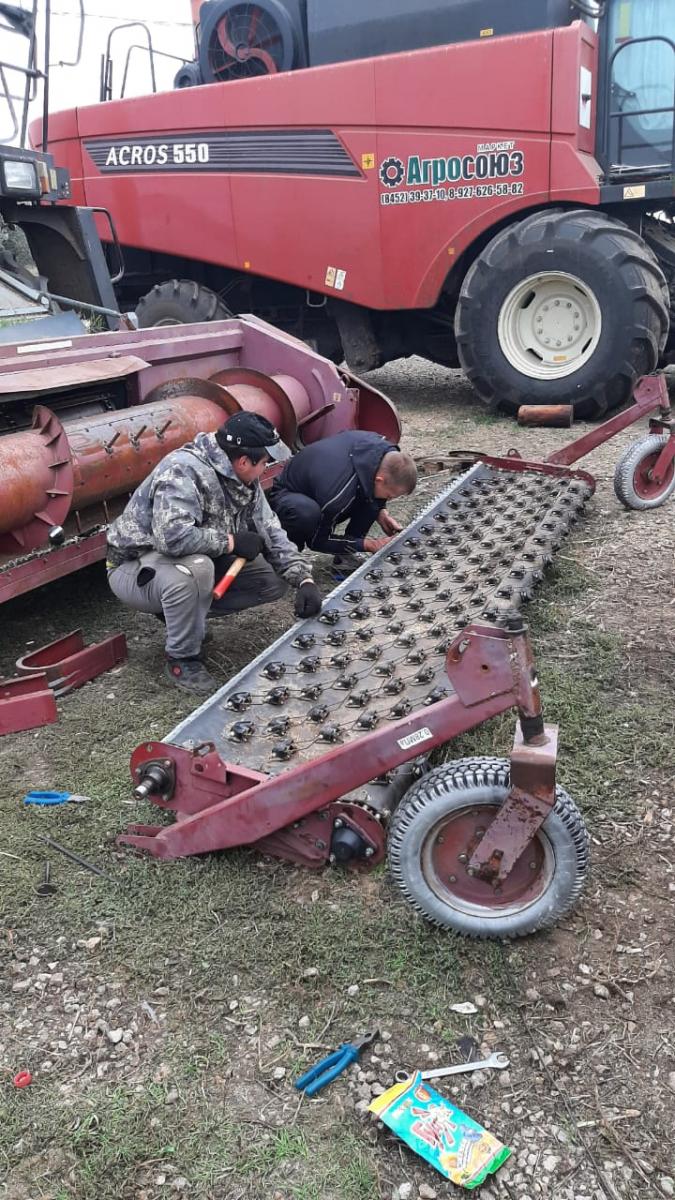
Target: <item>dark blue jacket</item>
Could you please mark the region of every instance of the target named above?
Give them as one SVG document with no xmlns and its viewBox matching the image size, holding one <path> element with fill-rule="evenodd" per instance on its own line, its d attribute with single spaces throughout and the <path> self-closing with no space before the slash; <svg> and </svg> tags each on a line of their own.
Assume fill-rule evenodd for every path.
<svg viewBox="0 0 675 1200">
<path fill-rule="evenodd" d="M 367 531 L 385 505 L 385 501 L 373 497 L 374 479 L 384 455 L 400 448 L 379 434 L 363 431 L 345 431 L 304 448 L 289 460 L 275 482 L 269 498 L 272 508 L 281 491 L 300 493 L 316 501 L 321 509 L 321 520 L 310 544 L 312 549 L 331 554 L 363 550 L 363 536 L 335 536 L 333 530 L 336 524 L 354 519 L 363 531 Z"/>
</svg>

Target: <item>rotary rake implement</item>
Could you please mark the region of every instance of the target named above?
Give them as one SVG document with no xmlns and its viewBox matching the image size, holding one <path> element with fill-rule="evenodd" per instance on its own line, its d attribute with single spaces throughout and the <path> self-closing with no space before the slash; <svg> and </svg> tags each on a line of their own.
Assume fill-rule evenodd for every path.
<svg viewBox="0 0 675 1200">
<path fill-rule="evenodd" d="M 555 781 L 557 730 L 545 723 L 526 629 L 519 612 L 595 488 L 591 476 L 556 466 L 514 459 L 483 458 L 441 493 L 412 524 L 328 596 L 320 616 L 294 626 L 160 742 L 146 741 L 135 750 L 131 764 L 136 799 L 177 814 L 171 825 L 133 825 L 120 841 L 164 859 L 246 845 L 311 868 L 339 862 L 361 871 L 388 859 L 393 877 L 412 904 L 433 922 L 479 936 L 517 936 L 554 923 L 580 894 L 587 865 L 587 836 L 577 808 Z M 519 718 L 510 760 L 470 759 L 429 769 L 427 758 L 432 749 L 512 707 Z"/>
</svg>

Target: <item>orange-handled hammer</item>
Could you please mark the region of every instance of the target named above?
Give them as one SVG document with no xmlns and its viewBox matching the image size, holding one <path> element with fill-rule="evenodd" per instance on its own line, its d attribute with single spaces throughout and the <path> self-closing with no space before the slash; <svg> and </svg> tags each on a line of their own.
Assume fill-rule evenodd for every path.
<svg viewBox="0 0 675 1200">
<path fill-rule="evenodd" d="M 247 560 L 242 557 L 237 557 L 226 572 L 215 586 L 213 592 L 214 599 L 221 599 L 230 587 L 237 576 L 245 565 Z"/>
</svg>

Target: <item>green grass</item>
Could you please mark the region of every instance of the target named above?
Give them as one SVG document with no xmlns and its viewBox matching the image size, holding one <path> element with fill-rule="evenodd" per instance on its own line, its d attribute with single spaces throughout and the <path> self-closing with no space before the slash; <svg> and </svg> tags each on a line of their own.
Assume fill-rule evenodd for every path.
<svg viewBox="0 0 675 1200">
<path fill-rule="evenodd" d="M 621 638 L 599 630 L 583 616 L 570 615 L 568 603 L 588 593 L 592 577 L 576 564 L 561 560 L 549 576 L 547 584 L 527 611 L 546 720 L 560 727 L 558 778 L 591 820 L 597 812 L 629 818 L 634 814 L 644 772 L 671 766 L 674 725 L 673 707 L 664 703 L 663 689 L 648 679 L 641 680 L 638 697 L 628 682 Z M 509 712 L 445 746 L 438 756 L 438 762 L 476 754 L 508 755 L 513 735 L 513 718 Z"/>
<path fill-rule="evenodd" d="M 270 1200 L 277 1188 L 287 1200 L 380 1200 L 400 1177 L 400 1158 L 383 1137 L 373 1145 L 351 1112 L 335 1109 L 336 1100 L 298 1107 L 290 1081 L 320 1055 L 302 1041 L 332 1045 L 373 1026 L 393 1030 L 402 1066 L 415 1065 L 416 1048 L 423 1039 L 449 1049 L 467 1031 L 480 1040 L 486 1022 L 514 998 L 498 944 L 467 942 L 423 924 L 401 900 L 382 869 L 362 878 L 331 871 L 314 875 L 285 864 L 261 863 L 245 850 L 165 864 L 117 850 L 113 838 L 137 813 L 129 801 L 128 755 L 141 737 L 166 732 L 192 705 L 155 682 L 155 648 L 140 646 L 135 669 L 77 692 L 61 705 L 59 726 L 5 740 L 0 746 L 0 814 L 4 836 L 0 870 L 5 932 L 1 947 L 9 960 L 38 946 L 74 976 L 90 1007 L 99 981 L 120 982 L 126 1020 L 146 1001 L 166 1015 L 161 1025 L 142 1025 L 140 1064 L 127 1080 L 115 1065 L 103 1080 L 67 1059 L 53 1076 L 39 1074 L 45 1054 L 9 1019 L 6 1062 L 33 1069 L 36 1083 L 21 1093 L 0 1082 L 0 1162 L 15 1173 L 30 1156 L 62 1155 L 60 1163 L 39 1186 L 60 1200 L 137 1200 L 145 1189 L 154 1198 L 176 1197 L 170 1181 L 183 1174 L 197 1200 Z M 638 697 L 632 692 L 620 640 L 598 630 L 583 612 L 595 580 L 562 559 L 529 612 L 547 719 L 561 724 L 560 779 L 587 814 L 591 829 L 599 828 L 603 814 L 635 817 L 645 771 L 668 767 L 673 741 L 673 710 L 656 684 L 641 678 Z M 50 851 L 57 896 L 45 904 L 34 896 L 46 853 L 38 834 L 47 833 L 103 867 L 110 880 L 83 873 Z M 514 722 L 509 713 L 445 747 L 445 757 L 484 753 L 508 755 Z M 21 797 L 27 787 L 73 787 L 91 798 L 84 807 L 40 811 L 22 808 Z M 79 618 L 91 636 L 110 632 L 108 602 L 100 583 L 84 574 Z M 0 658 L 7 664 L 25 615 L 15 604 L 0 633 Z M 480 992 L 489 996 L 489 1009 L 468 1020 L 451 1013 L 448 1005 Z M 69 627 L 69 613 L 43 617 L 44 641 Z M 519 945 L 516 962 L 537 959 L 539 941 Z M 103 938 L 91 953 L 76 945 L 96 933 Z M 286 1067 L 285 1081 L 273 1082 L 271 1062 Z M 42 610 L 38 595 L 24 602 L 36 618 Z M 626 883 L 620 863 L 606 883 Z M 166 1104 L 169 1083 L 179 1093 L 175 1104 Z M 155 1083 L 161 1065 L 168 1071 L 168 1083 Z M 297 1021 L 305 1014 L 311 1023 L 302 1036 Z M 265 1047 L 272 1032 L 281 1038 L 274 1050 Z M 57 1005 L 54 1024 L 65 1020 Z M 35 1000 L 34 1021 L 43 1019 Z M 359 995 L 346 995 L 356 981 Z"/>
<path fill-rule="evenodd" d="M 37 1155 L 48 1164 L 50 1148 L 58 1143 L 67 1148 L 58 1169 L 67 1168 L 67 1185 L 44 1193 L 65 1199 L 75 1195 L 80 1200 L 115 1200 L 140 1194 L 134 1188 L 151 1186 L 154 1194 L 175 1195 L 171 1181 L 181 1176 L 189 1181 L 191 1196 L 230 1195 L 235 1183 L 245 1187 L 249 1196 L 263 1196 L 285 1184 L 295 1198 L 336 1195 L 343 1200 L 367 1200 L 375 1195 L 375 1174 L 367 1159 L 367 1148 L 350 1130 L 325 1124 L 317 1135 L 312 1129 L 312 1111 L 305 1108 L 297 1125 L 281 1129 L 268 1128 L 264 1120 L 229 1117 L 213 1095 L 195 1093 L 167 1106 L 163 1088 L 150 1085 L 139 1089 L 117 1087 L 92 1099 L 76 1100 L 65 1117 L 60 1109 L 57 1090 L 28 1089 L 16 1100 L 0 1104 L 0 1118 L 5 1136 L 24 1147 L 20 1162 Z M 295 1178 L 311 1166 L 311 1183 Z"/>
</svg>

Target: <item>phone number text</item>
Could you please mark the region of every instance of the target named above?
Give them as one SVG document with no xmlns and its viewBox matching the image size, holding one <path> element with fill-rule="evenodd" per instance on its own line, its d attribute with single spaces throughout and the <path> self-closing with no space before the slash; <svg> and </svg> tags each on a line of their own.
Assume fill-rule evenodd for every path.
<svg viewBox="0 0 675 1200">
<path fill-rule="evenodd" d="M 381 193 L 380 198 L 381 204 L 385 206 L 465 199 L 487 198 L 517 196 L 524 195 L 524 184 L 520 182 L 477 185 L 465 185 L 454 187 L 441 187 Z"/>
</svg>

